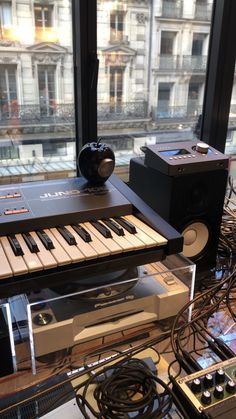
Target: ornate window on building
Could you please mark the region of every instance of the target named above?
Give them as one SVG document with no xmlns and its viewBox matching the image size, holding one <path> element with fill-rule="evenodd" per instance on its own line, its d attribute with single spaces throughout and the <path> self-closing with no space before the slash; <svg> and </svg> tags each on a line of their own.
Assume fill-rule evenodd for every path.
<svg viewBox="0 0 236 419">
<path fill-rule="evenodd" d="M 35 30 L 35 36 L 36 40 L 41 41 L 49 41 L 54 42 L 57 40 L 57 36 L 53 25 L 53 5 L 48 4 L 38 5 L 40 4 L 35 4 L 34 8 Z"/>
<path fill-rule="evenodd" d="M 16 65 L 0 65 L 0 114 L 1 120 L 7 119 L 17 115 L 18 111 L 17 91 L 16 80 Z"/>
<path fill-rule="evenodd" d="M 55 110 L 56 99 L 55 94 L 55 66 L 51 65 L 46 66 L 40 65 L 38 67 L 38 78 L 39 94 L 40 112 L 41 116 L 49 116 L 54 114 Z"/>
<path fill-rule="evenodd" d="M 171 92 L 173 85 L 174 84 L 170 83 L 160 82 L 158 88 L 158 107 L 157 105 L 158 116 L 161 118 L 170 117 L 171 113 L 170 103 L 171 93 Z"/>
<path fill-rule="evenodd" d="M 12 31 L 12 15 L 11 2 L 7 2 L 2 1 L 4 2 L 0 2 L 0 39 L 11 39 Z"/>
<path fill-rule="evenodd" d="M 111 43 L 122 42 L 124 38 L 124 12 L 122 11 L 112 11 L 110 15 L 110 41 Z"/>
<path fill-rule="evenodd" d="M 113 112 L 121 112 L 123 93 L 123 82 L 124 68 L 122 67 L 111 66 L 110 69 L 110 111 Z"/>
</svg>

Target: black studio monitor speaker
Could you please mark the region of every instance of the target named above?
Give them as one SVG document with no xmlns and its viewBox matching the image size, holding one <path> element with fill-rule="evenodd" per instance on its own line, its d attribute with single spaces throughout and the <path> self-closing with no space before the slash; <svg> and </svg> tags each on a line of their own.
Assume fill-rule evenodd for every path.
<svg viewBox="0 0 236 419">
<path fill-rule="evenodd" d="M 183 254 L 197 264 L 197 273 L 209 270 L 215 266 L 224 200 L 228 174 L 228 157 L 204 143 L 190 141 L 182 142 L 159 144 L 145 148 L 145 157 L 135 158 L 130 161 L 130 182 L 129 186 L 159 214 L 184 236 Z"/>
</svg>

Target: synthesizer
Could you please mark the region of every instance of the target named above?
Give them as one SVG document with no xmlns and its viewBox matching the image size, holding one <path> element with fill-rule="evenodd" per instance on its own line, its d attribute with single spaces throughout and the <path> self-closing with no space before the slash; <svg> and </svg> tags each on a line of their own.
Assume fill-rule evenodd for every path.
<svg viewBox="0 0 236 419">
<path fill-rule="evenodd" d="M 112 175 L 104 185 L 99 187 L 90 187 L 84 178 L 76 178 L 0 186 L 0 293 L 1 297 L 18 294 L 33 289 L 40 289 L 51 284 L 60 283 L 68 280 L 73 281 L 93 274 L 95 268 L 97 273 L 110 272 L 129 266 L 135 266 L 164 259 L 168 255 L 181 252 L 183 245 L 183 237 L 148 206 L 116 176 Z"/>
</svg>

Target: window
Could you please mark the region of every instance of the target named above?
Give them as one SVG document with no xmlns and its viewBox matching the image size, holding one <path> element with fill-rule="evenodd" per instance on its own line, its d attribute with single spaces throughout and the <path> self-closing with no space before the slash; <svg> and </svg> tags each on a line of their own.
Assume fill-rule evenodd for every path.
<svg viewBox="0 0 236 419">
<path fill-rule="evenodd" d="M 53 6 L 51 5 L 35 5 L 34 7 L 35 29 L 35 36 L 37 40 L 42 41 L 53 41 L 55 42 L 57 40 L 55 32 L 53 26 Z"/>
<path fill-rule="evenodd" d="M 124 14 L 121 10 L 121 12 L 117 11 L 117 12 L 112 11 L 110 17 L 110 42 L 120 42 L 123 40 L 124 20 Z"/>
<path fill-rule="evenodd" d="M 158 103 L 157 108 L 159 117 L 167 117 L 170 115 L 171 111 L 170 103 L 171 91 L 172 85 L 168 83 L 159 83 L 158 94 Z"/>
<path fill-rule="evenodd" d="M 5 39 L 11 38 L 12 30 L 11 32 L 12 26 L 12 19 L 11 2 L 1 2 L 0 5 L 0 38 Z"/>
<path fill-rule="evenodd" d="M 17 97 L 16 78 L 16 68 L 14 65 L 10 66 L 3 66 L 3 64 L 0 68 L 0 108 L 1 120 L 2 122 L 6 119 L 10 118 L 17 115 L 18 107 Z"/>
<path fill-rule="evenodd" d="M 161 43 L 160 54 L 163 55 L 172 55 L 173 53 L 174 42 L 176 34 L 177 33 L 173 32 L 162 31 L 161 38 Z"/>
<path fill-rule="evenodd" d="M 201 56 L 203 53 L 203 46 L 205 38 L 205 35 L 203 34 L 195 33 L 193 34 L 192 51 L 192 55 L 195 56 Z"/>
<path fill-rule="evenodd" d="M 55 111 L 56 100 L 55 95 L 55 67 L 53 66 L 39 66 L 38 69 L 38 77 L 39 91 L 40 111 L 41 115 L 48 116 L 53 115 Z"/>
<path fill-rule="evenodd" d="M 121 111 L 121 107 L 123 91 L 123 77 L 124 69 L 119 67 L 111 67 L 110 70 L 110 108 L 112 112 L 116 112 L 115 111 L 119 112 Z"/>
</svg>

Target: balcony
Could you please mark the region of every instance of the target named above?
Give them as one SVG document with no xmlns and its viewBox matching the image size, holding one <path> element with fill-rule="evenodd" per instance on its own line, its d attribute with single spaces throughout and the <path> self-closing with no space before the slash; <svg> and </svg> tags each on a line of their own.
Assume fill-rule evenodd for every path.
<svg viewBox="0 0 236 419">
<path fill-rule="evenodd" d="M 195 10 L 195 14 L 194 19 L 200 21 L 211 21 L 212 13 L 212 5 L 208 4 L 203 5 L 197 4 L 196 5 Z"/>
<path fill-rule="evenodd" d="M 157 64 L 157 68 L 160 70 L 171 72 L 172 71 L 182 71 L 201 72 L 206 72 L 207 56 L 200 56 L 202 55 L 197 56 L 187 55 L 189 56 L 169 55 L 161 55 L 159 56 L 158 57 Z"/>
<path fill-rule="evenodd" d="M 197 71 L 204 72 L 206 71 L 207 60 L 207 56 L 200 55 L 194 56 L 190 55 L 188 56 L 184 55 L 182 61 L 182 69 L 185 70 Z"/>
<path fill-rule="evenodd" d="M 116 103 L 98 103 L 98 121 L 107 121 L 128 120 L 142 118 L 147 118 L 147 102 L 143 101 L 141 102 L 123 102 L 118 104 Z"/>
<path fill-rule="evenodd" d="M 188 104 L 184 106 L 170 106 L 167 101 L 159 101 L 157 107 L 153 107 L 152 110 L 152 118 L 155 122 L 156 120 L 163 119 L 182 120 L 192 118 L 196 118 L 202 111 L 202 106 L 201 106 L 196 102 L 198 101 L 190 101 L 191 103 L 188 102 Z"/>
<path fill-rule="evenodd" d="M 74 104 L 63 104 L 57 105 L 55 104 L 51 110 L 50 114 L 43 112 L 40 105 L 19 105 L 15 102 L 7 106 L 5 105 L 0 108 L 0 133 L 3 134 L 19 133 L 30 134 L 50 132 L 61 132 L 73 129 L 74 121 Z"/>
<path fill-rule="evenodd" d="M 170 18 L 177 19 L 182 17 L 183 11 L 183 6 L 182 1 L 177 1 L 179 2 L 173 1 L 163 0 L 162 7 L 162 17 L 166 18 Z"/>
</svg>

